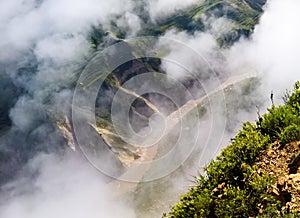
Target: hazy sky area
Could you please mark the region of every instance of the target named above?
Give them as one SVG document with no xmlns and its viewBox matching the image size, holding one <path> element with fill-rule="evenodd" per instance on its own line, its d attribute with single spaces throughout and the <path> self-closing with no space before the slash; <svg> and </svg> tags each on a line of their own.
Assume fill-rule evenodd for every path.
<svg viewBox="0 0 300 218">
<path fill-rule="evenodd" d="M 77 155 L 73 155 L 71 150 L 63 151 L 58 155 L 57 150 L 61 151 L 60 147 L 67 147 L 56 129 L 49 122 L 48 112 L 59 114 L 68 114 L 71 108 L 73 90 L 68 88 L 81 68 L 89 59 L 92 51 L 88 39 L 92 26 L 100 26 L 109 29 L 112 21 L 129 31 L 127 37 L 134 37 L 144 26 L 136 7 L 142 4 L 154 24 L 160 19 L 195 4 L 197 0 L 151 0 L 147 1 L 121 0 L 0 0 L 0 76 L 7 79 L 20 90 L 18 94 L 10 94 L 14 89 L 5 84 L 0 84 L 1 98 L 8 102 L 10 97 L 13 102 L 9 112 L 12 126 L 4 135 L 0 135 L 0 151 L 10 155 L 34 147 L 39 151 L 46 147 L 47 152 L 34 152 L 29 155 L 29 161 L 12 181 L 2 184 L 0 198 L 0 218 L 80 218 L 119 217 L 132 218 L 137 217 L 135 210 L 129 201 L 118 196 L 103 177 L 82 158 Z M 208 31 L 191 34 L 173 29 L 167 31 L 163 36 L 177 40 L 205 56 L 215 69 L 223 69 L 226 74 L 243 74 L 248 68 L 257 72 L 261 84 L 256 91 L 245 98 L 250 100 L 257 99 L 263 112 L 270 104 L 269 93 L 274 92 L 275 104 L 281 104 L 285 89 L 291 89 L 294 82 L 300 79 L 300 66 L 299 62 L 300 52 L 300 0 L 271 0 L 267 4 L 259 23 L 249 39 L 242 38 L 228 49 L 220 49 L 215 40 L 220 34 L 229 30 L 233 24 L 226 18 L 203 17 Z M 167 55 L 168 58 L 179 58 L 188 66 L 196 71 L 200 66 L 186 50 L 179 50 L 175 47 L 170 46 L 170 51 Z M 241 126 L 241 122 L 247 120 L 255 121 L 257 115 L 255 110 L 250 112 L 241 106 L 236 114 L 237 129 Z M 177 66 L 163 61 L 161 67 L 168 74 L 180 80 L 185 77 L 185 72 Z M 21 164 L 12 158 L 5 162 L 0 162 L 0 171 L 9 172 Z M 236 132 L 226 133 L 221 143 L 223 147 Z M 184 190 L 189 181 L 183 182 L 181 177 L 174 184 Z M 35 73 L 27 73 L 32 69 Z"/>
</svg>

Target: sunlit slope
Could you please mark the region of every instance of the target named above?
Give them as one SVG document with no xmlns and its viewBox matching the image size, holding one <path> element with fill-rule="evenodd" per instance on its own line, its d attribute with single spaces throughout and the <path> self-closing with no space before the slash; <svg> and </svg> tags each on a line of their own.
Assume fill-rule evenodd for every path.
<svg viewBox="0 0 300 218">
<path fill-rule="evenodd" d="M 257 217 L 299 217 L 300 208 L 299 201 L 299 194 L 295 191 L 298 189 L 299 173 L 299 152 L 300 130 L 299 122 L 300 114 L 300 85 L 298 81 L 294 87 L 293 92 L 289 92 L 284 105 L 277 106 L 273 105 L 268 109 L 268 113 L 262 115 L 258 114 L 258 118 L 255 124 L 248 122 L 244 123 L 243 127 L 229 145 L 222 151 L 220 155 L 205 168 L 205 174 L 198 177 L 195 182 L 195 186 L 191 187 L 190 191 L 180 198 L 180 202 L 174 206 L 168 216 L 171 217 Z"/>
</svg>

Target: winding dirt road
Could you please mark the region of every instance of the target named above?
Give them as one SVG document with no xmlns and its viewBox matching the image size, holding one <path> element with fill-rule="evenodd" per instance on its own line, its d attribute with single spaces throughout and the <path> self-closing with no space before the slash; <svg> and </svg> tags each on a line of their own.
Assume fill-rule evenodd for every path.
<svg viewBox="0 0 300 218">
<path fill-rule="evenodd" d="M 151 161 L 154 160 L 157 155 L 158 149 L 158 145 L 155 145 L 148 148 L 142 148 L 142 156 L 134 162 L 132 164 L 124 174 L 115 180 L 108 185 L 120 195 L 127 193 L 133 192 L 136 188 L 139 181 L 142 181 L 144 176 L 151 167 Z M 181 119 L 188 114 L 197 107 L 205 103 L 207 99 L 215 94 L 228 88 L 240 82 L 255 78 L 258 76 L 255 72 L 250 72 L 242 75 L 235 75 L 230 77 L 224 82 L 219 86 L 208 93 L 204 96 L 196 100 L 191 100 L 189 101 L 177 110 L 172 113 L 166 118 L 168 126 L 166 128 L 165 135 L 168 135 L 170 132 Z M 134 180 L 136 182 L 130 182 Z"/>
</svg>

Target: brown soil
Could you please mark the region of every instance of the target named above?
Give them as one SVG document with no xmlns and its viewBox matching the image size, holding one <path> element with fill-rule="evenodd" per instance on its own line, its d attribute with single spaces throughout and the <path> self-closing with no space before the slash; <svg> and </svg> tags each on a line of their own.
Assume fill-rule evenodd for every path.
<svg viewBox="0 0 300 218">
<path fill-rule="evenodd" d="M 284 203 L 282 210 L 293 212 L 300 212 L 300 168 L 299 170 L 300 162 L 300 142 L 294 142 L 283 146 L 276 142 L 268 149 L 263 151 L 261 155 L 259 156 L 258 161 L 255 165 L 259 167 L 259 171 L 267 173 L 276 179 L 275 184 L 270 188 L 269 193 L 273 195 Z"/>
</svg>

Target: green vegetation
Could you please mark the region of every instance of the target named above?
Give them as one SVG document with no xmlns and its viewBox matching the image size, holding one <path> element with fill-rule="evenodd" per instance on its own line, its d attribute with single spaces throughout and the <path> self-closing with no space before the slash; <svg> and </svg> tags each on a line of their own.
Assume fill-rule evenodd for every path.
<svg viewBox="0 0 300 218">
<path fill-rule="evenodd" d="M 289 96 L 285 105 L 278 106 L 274 106 L 268 109 L 269 113 L 265 114 L 254 124 L 248 122 L 244 123 L 242 129 L 233 140 L 231 144 L 222 151 L 220 155 L 205 168 L 205 174 L 196 179 L 195 184 L 189 191 L 180 198 L 180 202 L 174 206 L 169 214 L 164 214 L 163 217 L 267 217 L 299 217 L 292 211 L 280 209 L 286 204 L 282 200 L 273 196 L 269 191 L 277 179 L 268 174 L 260 171 L 255 163 L 261 152 L 269 147 L 272 143 L 276 142 L 283 146 L 287 143 L 300 140 L 300 129 L 299 125 L 300 113 L 300 83 L 296 82 L 293 92 Z"/>
<path fill-rule="evenodd" d="M 212 2 L 208 2 L 204 4 L 203 5 L 202 7 L 198 9 L 196 13 L 192 16 L 192 19 L 196 19 L 200 17 L 201 15 L 202 14 L 207 11 L 213 8 L 219 4 L 223 2 L 224 1 L 216 1 Z"/>
<path fill-rule="evenodd" d="M 244 36 L 248 37 L 255 26 L 259 21 L 259 17 L 263 10 L 262 8 L 265 3 L 265 0 L 248 0 L 244 1 L 236 0 L 202 0 L 197 4 L 183 10 L 177 11 L 173 14 L 162 18 L 154 22 L 151 21 L 146 11 L 143 11 L 144 17 L 143 21 L 144 23 L 143 28 L 137 34 L 137 36 L 157 36 L 162 35 L 167 31 L 171 29 L 175 29 L 179 31 L 185 31 L 191 34 L 197 31 L 205 31 L 206 29 L 205 23 L 206 17 L 213 17 L 217 18 L 224 17 L 232 22 L 234 26 L 230 32 L 223 35 L 219 38 L 217 40 L 220 46 L 225 46 L 230 45 L 234 42 L 239 39 L 240 36 Z M 118 42 L 120 40 L 126 38 L 126 31 L 117 25 L 117 23 L 112 22 L 110 29 L 103 29 L 103 26 L 94 27 L 91 31 L 89 38 L 92 49 L 100 49 L 106 46 L 108 39 Z"/>
</svg>

